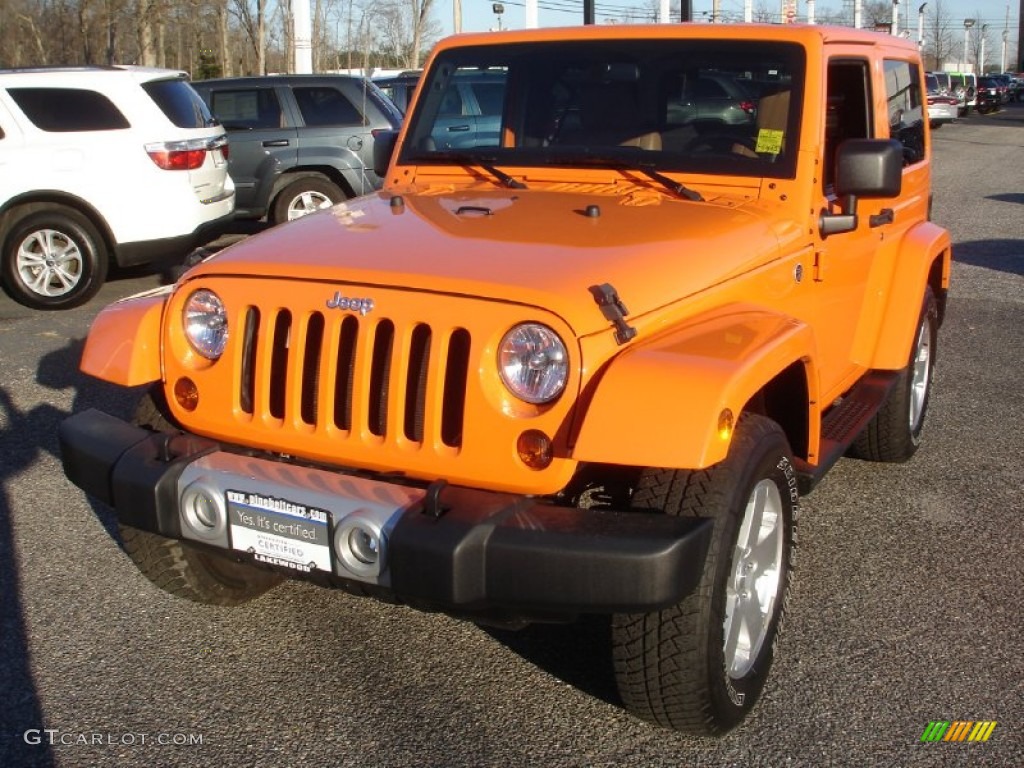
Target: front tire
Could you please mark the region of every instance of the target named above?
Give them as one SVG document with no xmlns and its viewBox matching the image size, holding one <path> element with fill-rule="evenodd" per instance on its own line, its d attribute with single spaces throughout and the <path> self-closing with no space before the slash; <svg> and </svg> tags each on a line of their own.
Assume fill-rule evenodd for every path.
<svg viewBox="0 0 1024 768">
<path fill-rule="evenodd" d="M 97 293 L 106 278 L 108 261 L 104 242 L 94 226 L 86 217 L 72 209 L 59 206 L 30 214 L 13 226 L 3 245 L 2 264 L 2 282 L 7 293 L 17 302 L 34 309 L 47 310 L 69 309 L 85 303 Z"/>
<path fill-rule="evenodd" d="M 880 462 L 902 462 L 908 460 L 919 447 L 930 396 L 935 356 L 937 348 L 938 314 L 937 302 L 929 286 L 925 294 L 908 364 L 900 373 L 887 400 L 852 446 L 850 453 L 853 457 Z"/>
<path fill-rule="evenodd" d="M 620 695 L 627 709 L 645 720 L 680 731 L 706 735 L 721 734 L 738 724 L 752 710 L 766 682 L 783 619 L 791 580 L 798 504 L 797 482 L 787 441 L 780 427 L 768 418 L 747 414 L 740 420 L 726 460 L 706 470 L 645 469 L 633 498 L 632 507 L 665 514 L 714 518 L 712 539 L 699 588 L 675 606 L 657 612 L 618 615 L 613 618 L 613 658 Z"/>
<path fill-rule="evenodd" d="M 290 183 L 282 189 L 275 199 L 272 209 L 272 224 L 277 224 L 298 218 L 332 206 L 346 199 L 344 191 L 336 184 L 321 176 L 304 176 Z"/>
<path fill-rule="evenodd" d="M 279 574 L 238 561 L 225 554 L 209 551 L 182 541 L 171 539 L 119 523 L 123 549 L 142 574 L 157 586 L 169 593 L 202 604 L 224 606 L 240 605 L 261 595 L 282 581 Z M 155 388 L 140 400 L 134 420 L 135 425 L 162 432 L 174 432 L 178 430 L 170 418 L 161 390 Z"/>
</svg>

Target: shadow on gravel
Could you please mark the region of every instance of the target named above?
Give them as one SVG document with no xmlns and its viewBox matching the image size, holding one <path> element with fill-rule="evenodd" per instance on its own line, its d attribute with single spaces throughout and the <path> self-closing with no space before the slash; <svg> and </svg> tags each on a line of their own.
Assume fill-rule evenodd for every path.
<svg viewBox="0 0 1024 768">
<path fill-rule="evenodd" d="M 46 725 L 31 669 L 28 640 L 21 601 L 20 570 L 14 539 L 12 508 L 8 494 L 9 481 L 33 463 L 40 448 L 28 439 L 37 422 L 53 422 L 62 412 L 44 404 L 27 413 L 18 411 L 7 389 L 0 388 L 0 415 L 4 425 L 0 432 L 0 643 L 4 656 L 0 669 L 0 691 L 4 692 L 4 703 L 0 708 L 0 766 L 51 766 L 55 764 L 52 751 L 45 741 L 37 745 L 28 743 L 33 732 L 43 735 Z"/>
<path fill-rule="evenodd" d="M 609 617 L 587 616 L 571 624 L 533 624 L 521 630 L 508 630 L 484 627 L 485 632 L 527 661 L 562 681 L 597 699 L 621 708 L 622 704 L 615 681 L 612 659 L 611 626 Z"/>
<path fill-rule="evenodd" d="M 79 365 L 84 341 L 75 339 L 42 357 L 36 374 L 37 382 L 53 391 L 74 391 L 72 411 L 68 412 L 48 403 L 41 403 L 26 412 L 18 409 L 9 391 L 0 386 L 0 417 L 3 425 L 0 429 L 0 643 L 4 656 L 0 669 L 0 688 L 4 700 L 0 708 L 0 766 L 53 766 L 54 758 L 43 731 L 47 727 L 32 674 L 20 587 L 21 568 L 15 547 L 13 509 L 9 490 L 12 479 L 33 465 L 44 452 L 60 459 L 57 431 L 60 422 L 74 412 L 91 407 L 98 407 L 113 413 L 123 412 L 131 404 L 124 391 L 82 374 Z M 99 522 L 115 540 L 117 528 L 114 513 L 101 505 L 92 504 Z M 39 744 L 31 743 L 33 731 L 38 731 Z"/>
<path fill-rule="evenodd" d="M 956 244 L 953 250 L 953 261 L 1017 275 L 1024 275 L 1024 240 L 1002 239 L 993 240 L 970 241 Z M 1019 198 L 1008 202 L 1024 202 L 1024 195 L 999 195 L 991 199 L 999 199 L 1012 197 Z"/>
</svg>

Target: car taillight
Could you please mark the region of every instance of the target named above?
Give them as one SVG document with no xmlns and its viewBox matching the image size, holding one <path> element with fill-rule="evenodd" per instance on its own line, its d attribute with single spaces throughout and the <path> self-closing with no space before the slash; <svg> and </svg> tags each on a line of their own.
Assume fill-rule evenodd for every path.
<svg viewBox="0 0 1024 768">
<path fill-rule="evenodd" d="M 742 110 L 748 114 L 753 115 L 756 111 L 756 105 L 754 101 L 744 100 L 740 101 L 739 105 Z"/>
<path fill-rule="evenodd" d="M 200 168 L 204 164 L 207 152 L 219 148 L 227 158 L 227 140 L 222 136 L 215 139 L 196 139 L 185 141 L 152 143 L 145 145 L 145 150 L 156 165 L 165 170 L 194 170 Z"/>
</svg>

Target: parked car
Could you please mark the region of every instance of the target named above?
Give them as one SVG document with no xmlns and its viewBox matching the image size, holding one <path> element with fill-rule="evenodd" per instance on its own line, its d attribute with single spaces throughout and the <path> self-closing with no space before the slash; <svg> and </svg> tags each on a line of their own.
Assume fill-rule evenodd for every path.
<svg viewBox="0 0 1024 768">
<path fill-rule="evenodd" d="M 927 101 L 929 122 L 933 129 L 938 128 L 947 123 L 955 121 L 958 116 L 959 101 L 956 97 L 941 89 L 938 79 L 934 73 L 927 73 L 926 78 Z"/>
<path fill-rule="evenodd" d="M 625 709 L 658 725 L 707 736 L 738 727 L 765 691 L 789 603 L 802 493 L 810 492 L 844 456 L 903 463 L 921 445 L 951 275 L 951 235 L 930 218 L 932 164 L 918 46 L 896 35 L 808 25 L 677 24 L 516 30 L 447 38 L 434 47 L 402 131 L 380 135 L 375 146 L 383 190 L 346 204 L 344 215 L 314 215 L 249 239 L 192 268 L 169 291 L 126 299 L 95 318 L 81 369 L 140 398 L 133 422 L 87 408 L 60 424 L 61 463 L 70 481 L 115 511 L 124 553 L 152 583 L 177 596 L 219 606 L 244 604 L 291 577 L 411 607 L 509 626 L 605 615 L 604 659 L 593 671 L 614 680 Z M 663 134 L 666 94 L 695 70 L 736 72 L 763 84 L 748 143 L 670 145 Z M 452 91 L 486 113 L 500 95 L 501 144 L 454 150 L 438 146 L 438 135 L 467 136 L 477 111 L 452 115 Z M 605 105 L 570 143 L 550 140 L 577 100 Z M 802 692 L 768 686 L 774 702 L 748 729 L 782 729 L 787 693 L 800 707 Z M 843 608 L 836 600 L 801 600 L 804 627 L 819 626 Z M 865 517 L 881 536 L 916 523 L 903 509 L 883 517 L 865 505 Z M 92 571 L 124 573 L 121 552 L 95 550 Z M 871 483 L 872 469 L 839 472 L 849 494 Z M 352 671 L 345 687 L 373 691 L 374 668 Z M 812 686 L 827 656 L 795 660 Z M 445 690 L 436 690 L 419 710 L 443 710 Z M 319 643 L 319 615 L 296 630 Z M 903 576 L 894 563 L 879 580 L 889 590 Z M 390 621 L 396 630 L 414 619 L 405 607 Z M 842 535 L 804 546 L 844 547 Z M 156 622 L 164 602 L 145 594 Z M 217 644 L 198 626 L 196 646 Z"/>
<path fill-rule="evenodd" d="M 744 83 L 731 73 L 701 72 L 699 76 L 684 79 L 668 98 L 666 123 L 671 126 L 694 125 L 709 128 L 718 128 L 724 125 L 752 125 L 755 119 L 757 98 Z"/>
<path fill-rule="evenodd" d="M 83 304 L 98 291 L 112 265 L 133 266 L 184 256 L 232 215 L 235 189 L 227 171 L 228 153 L 226 134 L 180 71 L 136 67 L 81 67 L 0 70 L 0 283 L 16 302 L 38 309 L 64 309 Z"/>
<path fill-rule="evenodd" d="M 949 72 L 949 77 L 951 78 L 952 92 L 960 98 L 959 116 L 964 117 L 977 105 L 977 81 L 976 76 L 972 73 Z"/>
<path fill-rule="evenodd" d="M 475 68 L 457 69 L 447 81 L 444 88 L 428 98 L 439 98 L 438 112 L 439 116 L 430 135 L 431 149 L 458 150 L 489 146 L 498 146 L 500 134 L 505 88 L 506 72 L 500 68 Z"/>
<path fill-rule="evenodd" d="M 977 82 L 977 100 L 976 109 L 978 113 L 983 114 L 996 111 L 1004 102 L 1004 95 L 1006 87 L 999 79 L 989 76 L 981 76 Z M 1008 100 L 1008 94 L 1005 99 Z"/>
<path fill-rule="evenodd" d="M 229 133 L 231 148 L 229 169 L 237 190 L 236 214 L 239 218 L 266 219 L 272 224 L 290 220 L 379 188 L 382 180 L 372 171 L 374 133 L 399 128 L 402 115 L 375 85 L 364 78 L 344 75 L 289 75 L 283 76 L 228 78 L 200 81 L 194 86 Z"/>
<path fill-rule="evenodd" d="M 402 113 L 404 115 L 410 103 L 412 96 L 421 74 L 421 70 L 409 70 L 395 75 L 374 78 L 373 81 Z"/>
</svg>

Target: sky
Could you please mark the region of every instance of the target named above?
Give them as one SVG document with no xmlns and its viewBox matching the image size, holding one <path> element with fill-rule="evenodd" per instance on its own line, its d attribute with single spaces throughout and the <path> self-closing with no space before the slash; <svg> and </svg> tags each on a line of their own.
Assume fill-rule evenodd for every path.
<svg viewBox="0 0 1024 768">
<path fill-rule="evenodd" d="M 975 18 L 978 25 L 987 24 L 989 28 L 989 40 L 999 41 L 1009 11 L 1009 45 L 1016 46 L 1020 0 L 1013 0 L 1008 4 L 1003 0 L 941 0 L 944 13 L 959 27 L 963 18 Z M 539 0 L 539 26 L 567 26 L 583 23 L 583 0 Z M 462 0 L 462 31 L 484 31 L 498 28 L 498 16 L 491 11 L 495 0 Z M 595 0 L 597 22 L 602 23 L 609 17 L 622 17 L 628 10 L 639 11 L 650 6 L 652 0 Z M 501 28 L 522 28 L 524 21 L 524 0 L 498 0 L 505 10 L 500 17 Z M 441 24 L 446 34 L 453 30 L 453 0 L 436 0 L 435 16 Z M 902 0 L 899 7 L 900 26 L 909 21 L 915 36 L 917 27 L 917 11 L 921 4 L 919 0 Z M 720 14 L 739 20 L 743 18 L 743 0 L 720 0 Z M 692 0 L 694 20 L 708 19 L 712 9 L 712 0 Z M 819 17 L 826 9 L 842 9 L 843 0 L 816 0 L 816 12 Z M 754 7 L 781 7 L 781 0 L 754 0 Z M 806 18 L 806 0 L 799 0 L 797 7 L 798 18 Z M 929 8 L 925 8 L 925 24 L 929 18 Z M 927 4 L 934 10 L 935 0 Z"/>
</svg>

